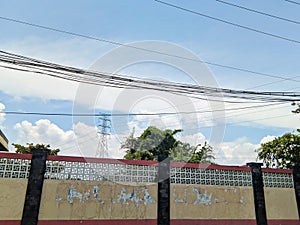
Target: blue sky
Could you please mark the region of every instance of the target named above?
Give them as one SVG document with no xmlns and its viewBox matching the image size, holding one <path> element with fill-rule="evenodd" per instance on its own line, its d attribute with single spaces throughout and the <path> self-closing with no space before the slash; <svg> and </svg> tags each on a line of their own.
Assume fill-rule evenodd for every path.
<svg viewBox="0 0 300 225">
<path fill-rule="evenodd" d="M 1 29 L 0 42 L 1 50 L 62 64 L 87 69 L 96 69 L 102 72 L 115 72 L 127 75 L 178 82 L 191 83 L 196 82 L 184 69 L 174 66 L 177 62 L 161 57 L 148 62 L 146 52 L 141 60 L 131 64 L 121 64 L 122 59 L 133 60 L 139 53 L 129 51 L 125 56 L 121 47 L 111 44 L 33 27 L 3 20 L 3 17 L 19 20 L 81 34 L 127 44 L 138 43 L 151 49 L 150 41 L 160 44 L 162 52 L 175 51 L 176 47 L 169 49 L 170 46 L 179 46 L 179 54 L 192 54 L 203 61 L 237 67 L 287 78 L 299 76 L 300 44 L 285 41 L 242 29 L 169 7 L 151 0 L 129 0 L 127 1 L 25 1 L 6 1 L 0 3 L 0 25 Z M 254 105 L 250 102 L 238 104 L 211 105 L 206 101 L 198 102 L 194 99 L 176 97 L 162 93 L 110 89 L 105 87 L 87 87 L 81 84 L 32 74 L 0 69 L 0 110 L 6 111 L 45 112 L 85 112 L 89 113 L 108 112 L 118 113 L 141 112 L 171 112 L 224 108 L 225 118 L 220 120 L 221 114 L 212 116 L 209 112 L 185 118 L 181 115 L 158 117 L 147 117 L 143 116 L 118 118 L 112 118 L 112 133 L 108 141 L 109 147 L 108 157 L 120 158 L 124 152 L 119 149 L 120 143 L 134 127 L 137 135 L 150 124 L 165 128 L 185 128 L 179 139 L 193 143 L 208 141 L 214 146 L 217 163 L 242 165 L 249 161 L 256 161 L 254 150 L 258 148 L 261 141 L 269 140 L 298 128 L 299 117 L 290 113 L 292 107 L 288 104 L 233 112 L 225 109 Z M 99 138 L 97 131 L 98 118 L 47 117 L 43 116 L 8 115 L 0 114 L 0 126 L 9 139 L 11 143 L 42 142 L 61 149 L 61 155 L 73 155 L 94 156 L 98 148 Z M 211 16 L 291 39 L 300 40 L 299 24 L 285 22 L 232 7 L 213 0 L 189 1 L 180 1 L 170 0 L 166 2 Z M 202 84 L 207 84 L 219 87 L 245 90 L 268 91 L 300 91 L 299 82 L 280 79 L 218 67 L 210 65 L 202 65 L 204 73 L 199 75 L 198 80 Z M 260 11 L 294 20 L 300 21 L 300 6 L 282 0 L 244 1 L 227 0 L 229 2 Z M 81 88 L 88 90 L 95 88 L 95 92 L 80 92 Z M 192 71 L 194 67 L 185 62 L 184 66 Z M 214 132 L 219 135 L 216 142 L 212 136 Z"/>
</svg>

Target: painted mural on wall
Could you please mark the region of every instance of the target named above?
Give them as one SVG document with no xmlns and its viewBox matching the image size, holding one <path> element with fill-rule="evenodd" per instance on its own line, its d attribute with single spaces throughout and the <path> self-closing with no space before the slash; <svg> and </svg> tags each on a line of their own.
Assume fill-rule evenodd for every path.
<svg viewBox="0 0 300 225">
<path fill-rule="evenodd" d="M 121 191 L 120 192 L 115 199 L 113 198 L 111 199 L 111 203 L 114 204 L 123 204 L 127 205 L 131 202 L 135 204 L 137 206 L 140 204 L 148 205 L 147 204 L 155 203 L 155 201 L 150 194 L 147 188 L 143 186 L 140 191 L 139 189 L 138 191 L 136 187 L 132 187 L 130 191 L 128 187 L 122 187 Z M 66 195 L 66 199 L 70 204 L 74 204 L 74 199 L 78 199 L 80 203 L 83 203 L 89 201 L 98 201 L 100 205 L 105 204 L 105 200 L 101 196 L 101 190 L 99 186 L 97 185 L 93 186 L 93 190 L 88 190 L 85 192 L 80 192 L 73 186 L 75 185 L 69 185 L 69 187 Z M 58 194 L 56 196 L 56 201 L 60 201 L 64 200 L 63 196 L 62 196 Z M 92 192 L 92 197 L 91 195 Z"/>
<path fill-rule="evenodd" d="M 218 194 L 211 192 L 213 191 L 209 191 L 205 188 L 197 187 L 188 187 L 190 188 L 185 188 L 179 192 L 176 188 L 173 188 L 173 198 L 174 203 L 184 203 L 196 205 L 202 205 L 209 206 L 213 204 L 224 203 L 224 204 L 233 203 L 237 203 L 244 204 L 246 203 L 243 195 L 242 191 L 234 187 L 223 188 L 223 192 L 218 192 Z"/>
<path fill-rule="evenodd" d="M 70 184 L 65 194 L 57 194 L 55 200 L 59 202 L 66 199 L 69 204 L 73 204 L 76 200 L 76 202 L 83 203 L 93 201 L 97 201 L 100 205 L 109 204 L 119 204 L 126 205 L 133 204 L 137 207 L 142 204 L 146 206 L 149 204 L 153 204 L 156 203 L 154 196 L 156 195 L 151 194 L 146 186 L 145 187 L 139 186 L 140 187 L 125 186 L 121 187 L 109 200 L 107 198 L 101 189 L 101 186 L 97 185 L 88 188 L 84 191 L 78 191 L 74 185 Z M 233 187 L 224 188 L 222 195 L 211 192 L 213 191 L 209 191 L 205 188 L 192 186 L 194 187 L 179 188 L 173 187 L 171 195 L 172 195 L 171 202 L 178 204 L 183 203 L 195 205 L 200 205 L 209 206 L 213 204 L 223 203 L 227 204 L 231 202 L 245 204 L 245 200 L 242 194 L 237 188 Z"/>
</svg>

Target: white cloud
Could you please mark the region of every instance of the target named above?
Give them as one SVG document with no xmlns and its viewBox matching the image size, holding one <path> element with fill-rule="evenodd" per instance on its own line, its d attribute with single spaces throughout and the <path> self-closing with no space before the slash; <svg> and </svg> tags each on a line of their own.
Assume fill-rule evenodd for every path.
<svg viewBox="0 0 300 225">
<path fill-rule="evenodd" d="M 242 104 L 227 104 L 226 108 L 230 109 L 231 108 L 235 108 L 242 107 L 240 108 L 249 107 L 253 107 L 253 108 L 231 111 L 230 110 L 226 111 L 226 121 L 237 125 L 253 127 L 278 127 L 282 128 L 295 129 L 295 124 L 298 124 L 299 119 L 298 115 L 296 115 L 291 112 L 292 108 L 289 103 L 285 104 L 269 105 L 269 107 L 267 103 L 259 103 L 261 104 L 253 103 Z M 256 108 L 255 105 L 260 106 Z"/>
<path fill-rule="evenodd" d="M 89 126 L 85 124 L 80 122 L 73 125 L 73 130 L 64 131 L 60 127 L 53 123 L 49 120 L 45 119 L 42 119 L 37 121 L 33 124 L 25 120 L 20 123 L 17 123 L 14 127 L 17 133 L 17 137 L 14 143 L 18 143 L 24 145 L 27 143 L 31 143 L 38 144 L 36 143 L 50 144 L 52 148 L 58 148 L 62 151 L 58 154 L 60 155 L 80 156 L 85 157 L 95 157 L 97 149 L 99 148 L 99 143 L 100 139 L 97 132 L 97 128 L 93 126 Z M 108 139 L 108 157 L 117 158 L 122 158 L 124 154 L 124 151 L 119 149 L 120 145 L 120 140 L 124 136 L 116 135 L 111 135 Z"/>
<path fill-rule="evenodd" d="M 59 148 L 61 143 L 71 143 L 74 138 L 74 132 L 72 131 L 63 131 L 60 127 L 53 123 L 49 120 L 45 119 L 42 119 L 37 121 L 33 124 L 25 120 L 20 123 L 15 124 L 14 128 L 17 132 L 17 136 L 15 142 L 20 144 L 33 143 L 37 144 L 40 143 L 46 144 L 50 144 L 52 148 Z"/>
<path fill-rule="evenodd" d="M 95 157 L 97 151 L 102 146 L 99 146 L 100 137 L 98 132 L 97 127 L 87 125 L 81 122 L 73 125 L 73 130 L 64 131 L 60 127 L 48 120 L 45 119 L 37 121 L 33 124 L 27 121 L 26 120 L 16 124 L 14 128 L 17 133 L 16 143 L 24 144 L 29 143 L 41 143 L 50 144 L 52 148 L 61 148 L 59 155 L 67 155 L 87 157 Z M 257 153 L 254 151 L 259 148 L 260 144 L 250 143 L 245 137 L 243 137 L 231 142 L 224 142 L 215 146 L 211 143 L 216 158 L 215 162 L 218 164 L 231 165 L 244 165 L 248 162 L 256 161 Z M 112 158 L 123 158 L 125 151 L 119 148 L 121 144 L 130 133 L 124 134 L 110 134 L 107 139 L 108 148 L 107 157 Z M 180 134 L 176 137 L 181 141 L 190 143 L 191 145 L 202 144 L 207 140 L 203 134 L 199 133 L 191 135 L 187 135 L 183 133 L 183 135 Z M 274 136 L 266 136 L 261 139 L 260 143 L 263 143 L 271 140 L 275 138 Z M 143 132 L 143 128 L 139 128 L 139 132 Z M 141 134 L 135 134 L 135 136 L 139 136 Z"/>
<path fill-rule="evenodd" d="M 257 154 L 255 151 L 259 146 L 259 144 L 254 144 L 250 142 L 245 137 L 243 138 L 239 138 L 236 140 L 232 142 L 224 142 L 218 145 L 216 150 L 215 148 L 216 158 L 216 163 L 220 164 L 239 165 L 244 165 L 248 162 L 251 162 L 256 161 Z"/>
<path fill-rule="evenodd" d="M 80 122 L 73 125 L 73 129 L 76 136 L 76 144 L 78 148 L 78 150 L 81 156 L 88 157 L 95 157 L 97 152 L 100 139 L 97 133 L 98 131 L 96 127 L 94 126 L 89 126 L 84 123 Z"/>
<path fill-rule="evenodd" d="M 44 37 L 32 36 L 28 36 L 21 39 L 9 40 L 5 42 L 1 42 L 0 47 L 5 51 L 11 52 L 11 53 L 24 55 L 30 57 L 67 65 L 71 65 L 75 66 L 86 67 L 90 65 L 94 59 L 93 56 L 98 57 L 99 51 L 102 54 L 104 50 L 108 48 L 100 45 L 99 42 L 94 41 L 90 40 L 86 40 L 81 38 L 55 39 L 48 39 Z"/>
<path fill-rule="evenodd" d="M 73 82 L 41 75 L 16 71 L 9 70 L 1 68 L 0 71 L 1 77 L 0 90 L 16 98 L 27 97 L 35 97 L 45 99 L 73 100 L 77 89 L 77 83 Z"/>
<path fill-rule="evenodd" d="M 121 159 L 123 158 L 125 154 L 125 150 L 121 149 L 120 148 L 121 144 L 128 135 L 129 134 L 123 135 L 119 135 L 113 134 L 115 135 L 110 135 L 109 139 L 108 140 L 108 147 L 110 151 L 109 152 L 109 157 L 114 158 Z"/>
<path fill-rule="evenodd" d="M 257 152 L 255 152 L 260 146 L 263 142 L 264 143 L 274 140 L 277 136 L 267 135 L 260 140 L 258 144 L 252 143 L 248 141 L 246 137 L 242 137 L 235 140 L 236 141 L 228 142 L 224 142 L 215 147 L 216 159 L 216 163 L 221 164 L 243 165 L 244 165 L 248 162 L 255 162 L 257 159 Z"/>
<path fill-rule="evenodd" d="M 14 71 L 1 68 L 0 71 L 1 77 L 0 90 L 17 98 L 25 96 L 30 97 L 36 97 L 44 99 L 51 99 L 75 101 L 74 105 L 84 103 L 91 109 L 102 109 L 114 111 L 129 112 L 135 112 L 143 110 L 155 112 L 184 111 L 206 111 L 208 112 L 195 115 L 190 114 L 185 120 L 195 127 L 196 123 L 200 126 L 212 126 L 221 121 L 222 123 L 222 117 L 218 111 L 214 113 L 215 117 L 208 111 L 221 109 L 216 102 L 209 105 L 207 101 L 192 100 L 186 97 L 171 95 L 170 93 L 160 92 L 105 88 L 99 92 L 99 87 L 92 87 L 97 91 L 92 93 L 94 100 L 90 102 L 91 97 L 87 92 L 83 92 L 81 98 L 76 98 L 78 83 L 35 74 Z M 109 48 L 89 40 L 84 40 L 75 38 L 66 40 L 60 39 L 50 41 L 35 37 L 28 37 L 21 40 L 14 40 L 1 43 L 1 48 L 20 54 L 26 55 L 49 61 L 54 61 L 63 64 L 73 65 L 77 67 L 87 67 L 98 57 L 104 54 Z M 291 107 L 285 105 L 283 106 L 278 106 L 244 110 L 238 111 L 227 111 L 226 121 L 247 126 L 254 126 L 277 127 L 294 129 L 299 117 L 291 114 Z M 140 75 L 141 72 L 146 74 L 148 67 L 140 63 L 145 68 L 139 72 L 138 67 L 134 67 L 122 68 L 127 74 L 135 74 Z M 150 74 L 158 76 L 162 74 L 160 66 L 156 66 Z M 230 105 L 226 104 L 227 108 L 245 107 L 254 104 L 245 104 L 241 105 L 235 104 Z M 170 122 L 164 122 L 163 125 L 175 125 L 170 127 L 177 127 L 176 121 L 170 119 Z M 173 81 L 180 80 L 180 76 L 175 73 Z M 162 125 L 160 120 L 153 121 L 154 125 Z"/>
<path fill-rule="evenodd" d="M 168 93 L 160 92 L 105 88 L 101 93 L 93 92 L 95 101 L 89 102 L 90 97 L 86 91 L 82 93 L 82 98 L 75 99 L 74 106 L 78 103 L 88 105 L 89 109 L 103 109 L 121 112 L 172 112 L 195 111 L 207 111 L 200 114 L 189 114 L 184 117 L 176 116 L 137 116 L 126 122 L 127 129 L 121 131 L 111 135 L 108 141 L 109 157 L 122 158 L 125 153 L 118 146 L 135 126 L 136 136 L 140 135 L 142 131 L 150 125 L 157 126 L 162 129 L 175 129 L 184 128 L 180 138 L 184 141 L 193 144 L 203 143 L 206 139 L 202 134 L 198 132 L 197 126 L 212 126 L 222 119 L 221 113 L 216 113 L 213 122 L 211 110 L 221 110 L 221 106 L 216 104 L 210 105 L 205 101 L 192 100 L 186 97 L 175 96 Z M 99 136 L 95 127 L 81 122 L 74 124 L 73 130 L 65 131 L 55 124 L 48 120 L 40 120 L 32 124 L 28 121 L 24 121 L 15 125 L 17 136 L 16 142 L 23 144 L 28 142 L 41 143 L 50 143 L 52 147 L 57 147 L 62 150 L 60 154 L 94 157 L 99 146 Z M 76 83 L 39 75 L 0 69 L 1 78 L 0 90 L 17 98 L 26 97 L 38 97 L 43 99 L 74 100 L 77 93 L 78 84 Z M 103 51 L 95 50 L 95 42 L 76 40 L 58 41 L 50 43 L 45 43 L 40 40 L 33 38 L 22 41 L 17 41 L 1 44 L 5 49 L 9 49 L 18 53 L 61 63 L 78 66 L 90 64 L 85 58 L 91 59 L 91 55 L 99 56 Z M 228 111 L 226 120 L 230 123 L 247 126 L 281 127 L 294 129 L 299 120 L 299 116 L 290 114 L 291 108 L 287 105 L 233 111 Z M 254 150 L 258 148 L 259 144 L 250 143 L 245 137 L 232 142 L 225 142 L 216 147 L 216 162 L 222 164 L 234 164 L 241 165 L 247 162 L 256 160 L 256 154 Z M 226 109 L 250 106 L 254 104 L 226 104 Z M 5 118 L 5 114 L 0 114 L 0 129 Z M 273 136 L 263 137 L 262 142 L 272 140 Z M 0 111 L 4 109 L 4 105 L 0 103 Z M 99 90 L 98 86 L 93 89 Z"/>
<path fill-rule="evenodd" d="M 158 128 L 163 130 L 166 129 L 170 129 L 172 130 L 177 129 L 181 129 L 183 125 L 181 120 L 179 116 L 175 115 L 171 115 L 163 116 L 156 115 L 154 116 L 134 116 L 134 118 L 128 122 L 129 131 L 135 128 L 135 134 L 139 135 L 140 134 L 149 126 L 154 126 Z"/>
<path fill-rule="evenodd" d="M 275 136 L 268 135 L 268 136 L 262 138 L 260 142 L 260 144 L 262 144 L 272 141 L 277 137 Z"/>
<path fill-rule="evenodd" d="M 205 136 L 201 133 L 195 133 L 197 134 L 189 135 L 182 135 L 179 137 L 177 138 L 183 142 L 188 143 L 194 146 L 198 144 L 204 144 L 206 140 Z M 180 133 L 179 134 L 180 136 Z"/>
<path fill-rule="evenodd" d="M 98 57 L 103 54 L 103 53 L 107 48 L 94 41 L 88 40 L 83 40 L 79 38 L 67 39 L 48 40 L 43 38 L 35 37 L 28 37 L 21 40 L 12 40 L 0 43 L 1 49 L 14 53 L 23 55 L 34 58 L 57 63 L 64 65 L 69 65 L 80 68 L 86 68 Z M 73 100 L 77 90 L 78 83 L 51 77 L 45 75 L 29 73 L 0 68 L 1 79 L 0 86 L 0 90 L 15 97 L 36 97 L 44 99 Z"/>
</svg>

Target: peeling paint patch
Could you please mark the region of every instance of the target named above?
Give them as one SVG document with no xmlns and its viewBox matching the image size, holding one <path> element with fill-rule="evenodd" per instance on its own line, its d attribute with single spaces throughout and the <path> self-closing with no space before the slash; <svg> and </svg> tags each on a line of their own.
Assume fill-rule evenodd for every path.
<svg viewBox="0 0 300 225">
<path fill-rule="evenodd" d="M 94 186 L 93 189 L 93 193 L 94 199 L 100 202 L 100 204 L 104 204 L 106 202 L 104 200 L 100 198 L 99 193 L 100 188 L 98 186 Z"/>
<path fill-rule="evenodd" d="M 113 204 L 119 203 L 127 205 L 131 202 L 132 202 L 138 207 L 142 202 L 145 205 L 152 203 L 155 203 L 155 201 L 151 196 L 146 187 L 142 187 L 142 189 L 138 190 L 134 187 L 131 192 L 128 193 L 125 187 L 122 187 L 122 188 L 116 199 L 112 198 L 111 197 L 110 202 Z M 77 191 L 74 185 L 70 185 L 68 189 L 67 196 L 67 201 L 71 204 L 75 203 L 74 202 L 74 198 L 78 198 L 80 203 L 83 203 L 91 200 L 95 200 L 99 202 L 101 204 L 105 204 L 105 200 L 100 197 L 100 187 L 96 185 L 91 189 L 83 193 Z M 55 199 L 57 200 L 55 201 L 60 201 L 63 199 L 57 194 Z"/>
<path fill-rule="evenodd" d="M 118 203 L 122 202 L 124 204 L 129 204 L 127 201 L 128 198 L 129 200 L 130 194 L 126 194 L 126 189 L 124 188 L 122 188 L 120 194 L 118 195 L 117 202 Z"/>
<path fill-rule="evenodd" d="M 208 196 L 206 189 L 205 192 L 202 194 L 201 195 L 200 189 L 193 188 L 193 191 L 196 192 L 196 199 L 193 204 L 196 205 L 196 204 L 200 204 L 211 205 L 212 195 L 212 194 L 211 192 Z"/>
<path fill-rule="evenodd" d="M 98 186 L 94 186 L 93 189 L 93 191 L 94 199 L 98 200 L 99 196 L 99 194 L 98 196 L 99 190 L 100 188 Z"/>
<path fill-rule="evenodd" d="M 128 200 L 129 200 L 135 203 L 135 205 L 138 205 L 142 200 L 137 197 L 135 187 L 132 192 L 127 194 L 125 188 L 122 188 L 120 194 L 119 194 L 117 199 L 117 203 L 129 204 L 127 201 Z"/>
<path fill-rule="evenodd" d="M 88 191 L 84 193 L 84 200 L 87 201 L 90 199 L 90 190 L 88 190 Z"/>
<path fill-rule="evenodd" d="M 73 185 L 70 185 L 69 188 L 67 197 L 67 201 L 71 204 L 73 203 L 73 199 L 74 197 L 79 199 L 80 202 L 84 201 L 83 200 L 83 195 L 75 189 Z"/>
<path fill-rule="evenodd" d="M 57 201 L 61 201 L 62 199 L 60 195 L 56 195 L 55 201 L 56 200 Z"/>
<path fill-rule="evenodd" d="M 130 196 L 130 200 L 135 203 L 136 206 L 138 206 L 139 202 L 143 201 L 141 199 L 137 197 L 136 193 L 136 189 L 134 187 L 133 191 Z"/>
<path fill-rule="evenodd" d="M 176 190 L 174 187 L 173 192 L 173 194 L 175 203 L 185 203 L 187 200 L 187 190 L 185 187 L 184 192 L 184 197 L 180 199 L 178 198 L 177 197 Z"/>
<path fill-rule="evenodd" d="M 148 188 L 143 188 L 142 191 L 144 194 L 144 198 L 143 196 L 144 201 L 144 205 L 146 205 L 150 203 L 155 203 L 155 201 L 150 195 L 147 189 Z"/>
</svg>

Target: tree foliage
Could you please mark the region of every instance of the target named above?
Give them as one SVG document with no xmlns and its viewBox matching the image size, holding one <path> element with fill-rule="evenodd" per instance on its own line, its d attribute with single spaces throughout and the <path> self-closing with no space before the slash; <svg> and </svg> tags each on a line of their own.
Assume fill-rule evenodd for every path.
<svg viewBox="0 0 300 225">
<path fill-rule="evenodd" d="M 195 146 L 193 146 L 188 143 L 179 142 L 178 146 L 174 149 L 172 150 L 170 155 L 173 160 L 174 161 L 183 162 L 196 163 L 211 164 L 214 160 L 215 159 L 213 155 L 213 148 L 206 142 L 202 145 L 203 144 L 199 144 Z"/>
<path fill-rule="evenodd" d="M 168 156 L 172 158 L 173 161 L 183 162 L 200 163 L 211 163 L 214 158 L 212 152 L 213 154 L 213 148 L 206 143 L 202 145 L 193 146 L 188 143 L 184 143 L 176 139 L 174 135 L 182 131 L 183 130 L 161 130 L 158 128 L 153 126 L 149 126 L 139 137 L 134 137 L 134 131 L 129 135 L 121 146 L 121 148 L 126 150 L 126 154 L 124 157 L 125 159 L 148 160 L 157 160 L 158 155 Z"/>
<path fill-rule="evenodd" d="M 60 150 L 58 149 L 50 149 L 50 145 L 48 143 L 47 145 L 43 144 L 38 144 L 34 145 L 33 143 L 27 143 L 27 146 L 25 146 L 18 144 L 13 143 L 12 145 L 15 147 L 17 153 L 28 154 L 32 154 L 33 150 L 35 149 L 39 149 L 49 151 L 49 155 L 57 155 Z"/>
<path fill-rule="evenodd" d="M 275 140 L 265 143 L 261 144 L 261 147 L 257 150 L 258 154 L 258 159 L 263 160 L 263 162 L 266 167 L 277 168 L 288 168 L 290 169 L 296 166 L 300 166 L 300 135 L 293 133 L 287 133 L 282 136 L 274 139 Z"/>
</svg>

